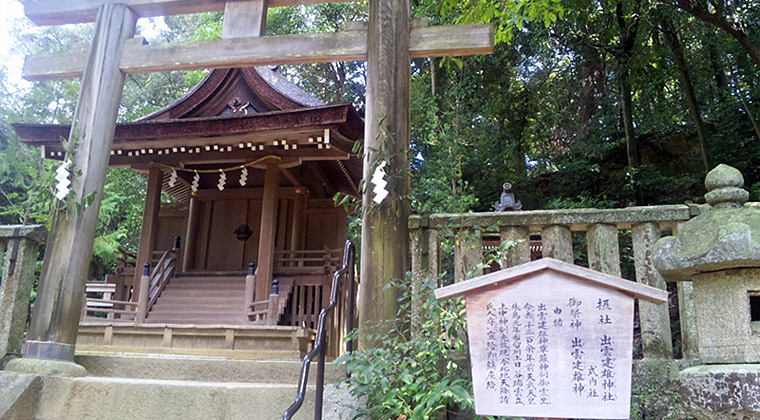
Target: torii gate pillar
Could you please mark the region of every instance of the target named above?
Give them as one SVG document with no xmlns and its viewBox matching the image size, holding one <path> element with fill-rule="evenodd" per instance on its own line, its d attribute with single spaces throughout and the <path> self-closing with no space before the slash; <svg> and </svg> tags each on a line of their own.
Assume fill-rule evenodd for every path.
<svg viewBox="0 0 760 420">
<path fill-rule="evenodd" d="M 81 309 L 99 210 L 125 77 L 119 66 L 123 43 L 134 34 L 136 15 L 124 4 L 104 4 L 99 7 L 93 38 L 83 76 L 78 100 L 73 120 L 67 157 L 73 161 L 71 191 L 63 204 L 58 203 L 46 249 L 41 275 L 40 285 L 23 351 L 24 359 L 17 359 L 6 365 L 7 370 L 26 370 L 75 376 L 87 374 L 84 368 L 73 363 Z M 49 361 L 31 367 L 40 359 Z"/>
<path fill-rule="evenodd" d="M 364 179 L 368 182 L 378 163 L 385 159 L 389 194 L 383 202 L 376 204 L 373 200 L 372 185 L 366 185 L 363 201 L 361 259 L 360 326 L 370 325 L 375 321 L 394 319 L 398 308 L 398 293 L 393 289 L 383 291 L 383 286 L 393 279 L 403 279 L 408 267 L 408 249 L 409 237 L 407 223 L 409 212 L 409 203 L 406 198 L 409 192 L 408 156 L 410 129 L 410 65 L 409 42 L 410 0 L 369 0 L 369 19 L 367 49 L 367 103 L 365 123 L 365 152 Z M 361 345 L 371 344 L 361 340 Z"/>
</svg>

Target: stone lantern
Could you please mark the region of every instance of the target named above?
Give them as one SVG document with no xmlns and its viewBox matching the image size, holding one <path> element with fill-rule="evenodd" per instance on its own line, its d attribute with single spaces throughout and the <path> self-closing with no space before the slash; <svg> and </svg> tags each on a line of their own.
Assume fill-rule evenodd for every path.
<svg viewBox="0 0 760 420">
<path fill-rule="evenodd" d="M 742 174 L 734 168 L 720 164 L 708 174 L 704 183 L 708 191 L 704 198 L 711 207 L 681 226 L 675 237 L 662 238 L 654 245 L 652 260 L 665 281 L 693 281 L 699 359 L 702 365 L 686 369 L 680 373 L 684 403 L 699 419 L 727 419 L 758 418 L 760 414 L 760 270 L 760 209 L 743 206 L 750 194 L 743 189 L 744 181 Z"/>
</svg>

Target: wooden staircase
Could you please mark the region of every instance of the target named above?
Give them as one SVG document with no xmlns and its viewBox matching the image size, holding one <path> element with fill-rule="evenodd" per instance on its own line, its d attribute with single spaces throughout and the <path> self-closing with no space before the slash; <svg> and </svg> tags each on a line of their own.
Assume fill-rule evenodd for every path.
<svg viewBox="0 0 760 420">
<path fill-rule="evenodd" d="M 245 274 L 197 273 L 178 273 L 175 277 L 171 279 L 150 311 L 146 319 L 146 323 L 163 324 L 243 324 L 243 316 L 245 281 Z"/>
</svg>

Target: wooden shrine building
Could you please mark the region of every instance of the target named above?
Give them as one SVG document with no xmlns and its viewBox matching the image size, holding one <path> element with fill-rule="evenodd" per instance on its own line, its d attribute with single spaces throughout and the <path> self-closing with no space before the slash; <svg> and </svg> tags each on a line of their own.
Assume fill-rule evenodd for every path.
<svg viewBox="0 0 760 420">
<path fill-rule="evenodd" d="M 109 167 L 129 167 L 148 178 L 139 250 L 122 254 L 116 275 L 109 275 L 106 284 L 89 284 L 88 289 L 105 295 L 87 298 L 77 344 L 79 349 L 117 348 L 135 350 L 142 348 L 171 352 L 180 347 L 200 352 L 213 348 L 220 350 L 279 350 L 271 343 L 273 330 L 297 345 L 299 354 L 305 349 L 320 308 L 326 304 L 333 272 L 340 266 L 345 238 L 346 211 L 332 203 L 336 192 L 357 196 L 363 161 L 350 152 L 364 134 L 364 122 L 351 104 L 327 105 L 309 95 L 268 66 L 213 70 L 196 86 L 175 102 L 135 121 L 117 124 Z M 65 153 L 60 140 L 69 136 L 70 126 L 15 124 L 14 128 L 22 142 L 39 147 L 46 158 L 63 160 Z M 280 282 L 277 311 L 267 307 L 272 280 Z M 253 336 L 266 336 L 270 343 L 255 342 Z M 248 275 L 249 263 L 256 263 L 255 275 Z M 160 203 L 163 192 L 172 198 L 171 202 Z"/>
</svg>

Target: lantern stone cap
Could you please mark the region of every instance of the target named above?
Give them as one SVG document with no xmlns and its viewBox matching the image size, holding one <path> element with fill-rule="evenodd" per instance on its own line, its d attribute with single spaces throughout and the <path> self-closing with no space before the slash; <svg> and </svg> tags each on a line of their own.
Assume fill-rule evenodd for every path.
<svg viewBox="0 0 760 420">
<path fill-rule="evenodd" d="M 575 265 L 551 258 L 544 258 L 481 276 L 434 290 L 436 299 L 443 300 L 476 292 L 489 286 L 519 281 L 523 280 L 533 275 L 548 271 L 567 275 L 597 286 L 617 290 L 629 295 L 633 298 L 637 298 L 659 304 L 667 302 L 668 295 L 666 291 Z"/>
<path fill-rule="evenodd" d="M 685 223 L 679 228 L 676 236 L 662 238 L 655 243 L 652 253 L 652 260 L 654 265 L 666 281 L 691 280 L 691 276 L 704 273 L 739 268 L 760 268 L 760 208 L 744 206 L 750 194 L 743 188 L 744 182 L 742 174 L 734 168 L 721 163 L 706 176 L 705 184 L 708 191 L 704 198 L 712 207 Z"/>
<path fill-rule="evenodd" d="M 47 230 L 44 225 L 5 225 L 0 227 L 0 241 L 17 238 L 25 238 L 40 243 L 45 243 L 47 236 Z"/>
</svg>

